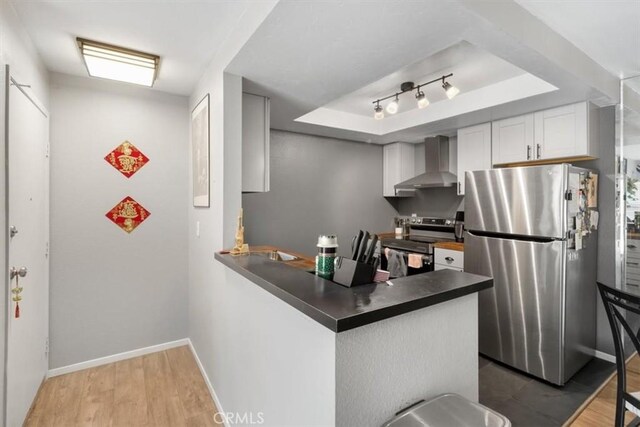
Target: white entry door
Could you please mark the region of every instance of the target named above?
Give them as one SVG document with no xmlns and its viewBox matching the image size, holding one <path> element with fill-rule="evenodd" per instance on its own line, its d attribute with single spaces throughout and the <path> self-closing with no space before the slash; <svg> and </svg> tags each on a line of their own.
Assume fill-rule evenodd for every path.
<svg viewBox="0 0 640 427">
<path fill-rule="evenodd" d="M 10 281 L 7 297 L 8 313 L 6 383 L 6 426 L 21 426 L 48 369 L 47 339 L 48 335 L 49 267 L 48 263 L 49 207 L 49 169 L 48 154 L 49 122 L 46 112 L 26 84 L 11 74 L 12 69 L 7 69 L 6 93 L 9 99 L 7 111 L 8 183 L 8 224 L 11 230 L 8 245 L 8 267 L 18 272 Z M 21 301 L 14 302 L 15 288 L 22 288 Z M 16 309 L 19 304 L 19 317 Z"/>
</svg>

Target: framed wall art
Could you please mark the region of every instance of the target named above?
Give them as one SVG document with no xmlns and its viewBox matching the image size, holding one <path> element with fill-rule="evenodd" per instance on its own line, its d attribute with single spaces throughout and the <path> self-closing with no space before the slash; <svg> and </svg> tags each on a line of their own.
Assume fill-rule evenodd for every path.
<svg viewBox="0 0 640 427">
<path fill-rule="evenodd" d="M 210 203 L 209 176 L 210 176 L 209 159 L 210 132 L 209 115 L 209 94 L 207 94 L 196 106 L 192 112 L 191 117 L 191 145 L 192 153 L 193 207 L 209 207 Z"/>
</svg>

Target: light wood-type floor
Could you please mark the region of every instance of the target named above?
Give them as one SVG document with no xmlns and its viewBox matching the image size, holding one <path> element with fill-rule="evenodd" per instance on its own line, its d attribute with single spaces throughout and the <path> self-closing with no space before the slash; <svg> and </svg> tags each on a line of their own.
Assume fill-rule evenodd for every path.
<svg viewBox="0 0 640 427">
<path fill-rule="evenodd" d="M 574 427 L 613 426 L 615 418 L 616 395 L 617 378 L 615 374 L 592 400 L 585 405 L 582 410 L 578 411 L 567 424 Z M 636 355 L 627 362 L 627 391 L 640 391 L 640 357 Z M 625 417 L 625 426 L 634 418 L 632 413 L 627 411 Z"/>
<path fill-rule="evenodd" d="M 108 426 L 112 427 L 131 426 L 140 427 L 173 426 L 218 426 L 214 417 L 216 408 L 189 347 L 185 346 L 176 348 L 51 378 L 44 382 L 25 422 L 25 427 L 46 426 Z"/>
</svg>

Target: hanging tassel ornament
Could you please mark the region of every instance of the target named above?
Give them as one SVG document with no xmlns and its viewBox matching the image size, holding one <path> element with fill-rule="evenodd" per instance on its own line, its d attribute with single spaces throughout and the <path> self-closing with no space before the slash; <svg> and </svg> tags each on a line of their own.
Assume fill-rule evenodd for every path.
<svg viewBox="0 0 640 427">
<path fill-rule="evenodd" d="M 23 288 L 19 286 L 18 282 L 19 280 L 17 274 L 16 277 L 16 287 L 14 287 L 11 291 L 13 295 L 12 300 L 16 303 L 15 314 L 15 318 L 19 318 L 20 316 L 20 310 L 19 303 L 22 299 L 21 293 L 23 290 Z"/>
</svg>

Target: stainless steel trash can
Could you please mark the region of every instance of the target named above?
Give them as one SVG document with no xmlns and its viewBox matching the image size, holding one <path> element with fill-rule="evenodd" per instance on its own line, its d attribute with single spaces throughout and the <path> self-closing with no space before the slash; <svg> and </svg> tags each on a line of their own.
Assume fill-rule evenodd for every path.
<svg viewBox="0 0 640 427">
<path fill-rule="evenodd" d="M 450 393 L 441 395 L 429 401 L 417 404 L 400 413 L 387 423 L 383 427 L 467 427 L 510 427 L 511 423 L 506 417 L 478 403 L 472 402 L 457 394 Z"/>
</svg>

